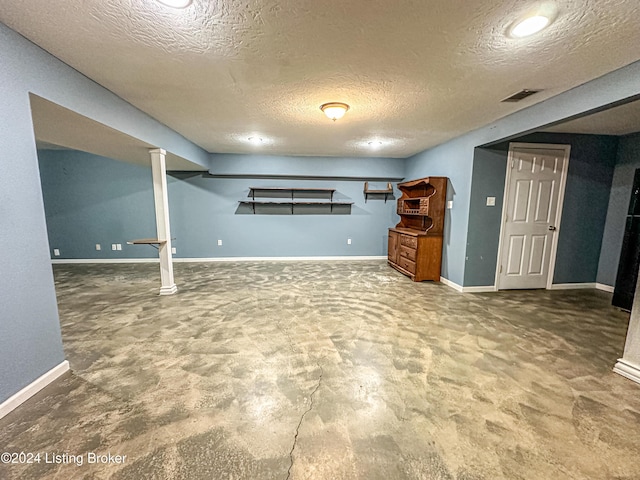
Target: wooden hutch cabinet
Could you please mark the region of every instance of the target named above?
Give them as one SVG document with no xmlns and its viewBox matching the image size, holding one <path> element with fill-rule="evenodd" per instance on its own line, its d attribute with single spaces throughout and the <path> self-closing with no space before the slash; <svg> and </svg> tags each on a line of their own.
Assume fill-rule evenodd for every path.
<svg viewBox="0 0 640 480">
<path fill-rule="evenodd" d="M 447 181 L 447 177 L 428 177 L 398 184 L 402 196 L 397 201 L 397 212 L 401 219 L 395 228 L 389 229 L 388 250 L 388 264 L 415 281 L 431 280 L 436 281 L 440 280 Z"/>
</svg>

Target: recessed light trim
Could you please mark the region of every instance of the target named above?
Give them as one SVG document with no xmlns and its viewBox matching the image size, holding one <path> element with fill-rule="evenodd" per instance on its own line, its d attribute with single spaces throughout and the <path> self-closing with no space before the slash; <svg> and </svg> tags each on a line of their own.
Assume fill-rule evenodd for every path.
<svg viewBox="0 0 640 480">
<path fill-rule="evenodd" d="M 323 104 L 319 107 L 325 114 L 331 120 L 335 121 L 343 117 L 350 108 L 346 103 L 338 102 L 331 102 Z"/>
<path fill-rule="evenodd" d="M 157 0 L 158 2 L 159 3 L 171 8 L 182 9 L 187 7 L 192 4 L 192 0 Z"/>
<path fill-rule="evenodd" d="M 510 31 L 510 36 L 517 38 L 524 38 L 535 34 L 541 31 L 551 23 L 551 19 L 544 15 L 539 14 L 535 15 L 529 16 L 516 22 Z"/>
</svg>

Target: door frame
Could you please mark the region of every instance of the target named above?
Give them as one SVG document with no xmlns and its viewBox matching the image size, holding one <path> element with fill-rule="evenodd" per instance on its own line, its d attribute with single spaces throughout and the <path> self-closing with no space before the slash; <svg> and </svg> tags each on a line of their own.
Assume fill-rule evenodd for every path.
<svg viewBox="0 0 640 480">
<path fill-rule="evenodd" d="M 517 142 L 510 142 L 506 166 L 506 176 L 505 181 L 501 222 L 499 239 L 498 252 L 495 274 L 495 290 L 500 290 L 500 269 L 504 245 L 504 237 L 507 217 L 509 193 L 509 188 L 512 170 L 511 165 L 514 159 L 514 150 L 519 148 L 538 149 L 564 150 L 564 164 L 562 169 L 558 195 L 558 202 L 554 224 L 556 228 L 551 244 L 551 249 L 548 268 L 548 275 L 546 289 L 552 289 L 557 254 L 558 240 L 561 229 L 561 222 L 564 199 L 565 194 L 571 146 L 566 144 L 521 143 Z"/>
</svg>

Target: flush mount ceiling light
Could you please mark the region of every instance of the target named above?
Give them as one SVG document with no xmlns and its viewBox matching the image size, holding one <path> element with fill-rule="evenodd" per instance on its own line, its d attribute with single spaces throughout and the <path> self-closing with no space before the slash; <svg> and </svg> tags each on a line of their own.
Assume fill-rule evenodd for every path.
<svg viewBox="0 0 640 480">
<path fill-rule="evenodd" d="M 531 5 L 531 7 L 519 13 L 515 19 L 506 30 L 505 34 L 509 37 L 516 39 L 524 38 L 535 34 L 546 28 L 553 23 L 559 14 L 559 9 L 555 0 L 539 0 L 538 3 Z"/>
<path fill-rule="evenodd" d="M 539 32 L 545 28 L 550 24 L 551 20 L 548 16 L 540 14 L 529 16 L 516 22 L 510 30 L 510 34 L 512 37 L 521 38 L 529 36 Z"/>
<path fill-rule="evenodd" d="M 381 141 L 370 141 L 366 143 L 370 148 L 375 149 L 379 148 L 383 146 L 383 142 Z"/>
<path fill-rule="evenodd" d="M 262 138 L 255 136 L 251 136 L 253 137 L 248 137 L 248 139 L 247 139 L 251 144 L 256 145 L 260 145 L 263 143 L 263 139 Z"/>
<path fill-rule="evenodd" d="M 192 0 L 156 0 L 160 3 L 168 7 L 180 9 L 188 7 L 192 2 Z"/>
<path fill-rule="evenodd" d="M 326 103 L 320 106 L 320 108 L 325 114 L 331 120 L 335 121 L 343 117 L 350 107 L 347 104 L 339 102 L 329 102 L 331 103 Z"/>
</svg>

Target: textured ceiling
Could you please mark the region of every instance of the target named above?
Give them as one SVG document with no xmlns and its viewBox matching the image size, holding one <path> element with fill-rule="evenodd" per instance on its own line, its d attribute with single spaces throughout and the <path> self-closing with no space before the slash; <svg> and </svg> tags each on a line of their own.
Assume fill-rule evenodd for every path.
<svg viewBox="0 0 640 480">
<path fill-rule="evenodd" d="M 587 116 L 542 129 L 541 131 L 548 132 L 576 133 L 583 134 L 613 135 L 620 136 L 640 132 L 640 101 L 636 101 L 626 104 Z"/>
<path fill-rule="evenodd" d="M 172 10 L 152 0 L 0 0 L 0 20 L 81 72 L 211 152 L 406 157 L 640 59 L 640 2 L 633 0 L 559 0 L 550 4 L 557 9 L 557 18 L 549 28 L 536 36 L 517 40 L 504 35 L 511 23 L 536 3 L 519 0 L 365 0 L 222 0 L 214 1 L 196 0 L 185 10 Z M 332 123 L 319 111 L 320 104 L 331 101 L 347 102 L 352 108 L 342 120 Z M 544 90 L 517 104 L 500 104 L 500 100 L 524 88 Z M 258 148 L 246 142 L 254 135 L 266 139 Z M 374 139 L 385 144 L 373 152 L 367 144 Z"/>
</svg>

